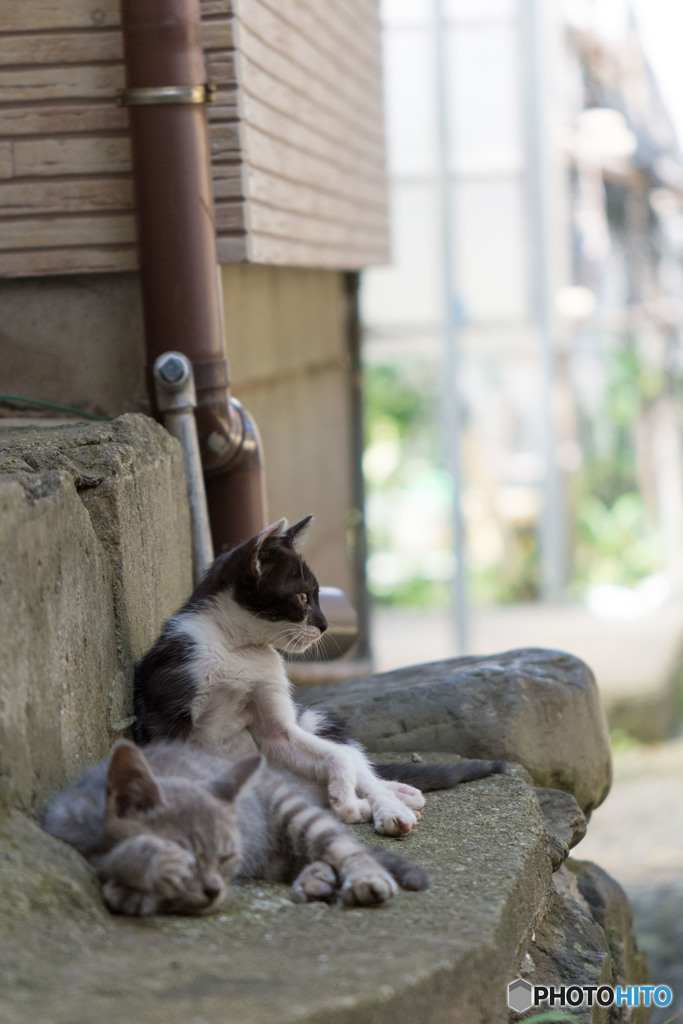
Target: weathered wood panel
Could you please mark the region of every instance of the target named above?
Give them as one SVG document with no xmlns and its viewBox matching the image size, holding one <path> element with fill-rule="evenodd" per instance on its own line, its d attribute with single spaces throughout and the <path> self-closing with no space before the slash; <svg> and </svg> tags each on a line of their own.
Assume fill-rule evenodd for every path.
<svg viewBox="0 0 683 1024">
<path fill-rule="evenodd" d="M 26 140 L 20 139 L 13 143 L 14 173 L 16 177 L 54 177 L 58 175 L 71 175 L 79 177 L 95 174 L 131 171 L 130 145 L 127 137 L 85 136 L 52 138 L 39 137 Z"/>
<path fill-rule="evenodd" d="M 248 165 L 269 171 L 286 179 L 306 185 L 314 189 L 353 199 L 357 196 L 361 201 L 381 207 L 384 193 L 384 173 L 379 170 L 373 175 L 364 175 L 355 180 L 350 177 L 345 167 L 337 167 L 313 154 L 294 147 L 287 143 L 263 133 L 254 126 L 246 125 L 244 132 Z"/>
<path fill-rule="evenodd" d="M 245 192 L 249 199 L 284 210 L 304 214 L 320 219 L 353 224 L 370 224 L 380 228 L 385 232 L 389 229 L 387 211 L 375 203 L 365 201 L 358 196 L 347 197 L 336 195 L 332 192 L 312 189 L 304 183 L 293 181 L 263 169 L 251 166 L 245 170 Z"/>
<path fill-rule="evenodd" d="M 3 247 L 9 250 L 18 249 L 24 246 L 31 249 L 48 248 L 55 248 L 59 246 L 88 246 L 98 244 L 102 238 L 107 238 L 110 244 L 132 242 L 136 239 L 133 215 L 118 214 L 113 215 L 45 216 L 39 218 L 9 218 L 3 226 Z"/>
<path fill-rule="evenodd" d="M 94 177 L 90 180 L 77 178 L 0 182 L 0 207 L 6 216 L 37 217 L 81 212 L 84 213 L 133 209 L 133 197 L 132 182 L 128 176 L 116 177 Z"/>
<path fill-rule="evenodd" d="M 381 74 L 377 0 L 201 0 L 207 78 L 217 84 L 216 101 L 209 110 L 218 250 L 220 261 L 262 260 L 279 264 L 353 268 L 386 259 L 388 237 L 381 123 Z M 126 112 L 115 105 L 116 92 L 124 85 L 119 0 L 41 0 L 40 4 L 0 0 L 0 103 L 4 104 L 0 126 L 0 274 L 22 275 L 131 269 L 135 261 L 131 159 Z"/>
<path fill-rule="evenodd" d="M 0 276 L 11 277 L 97 272 L 117 272 L 135 269 L 138 265 L 135 245 L 123 246 L 113 246 L 79 246 L 48 249 L 4 251 L 0 250 Z"/>
<path fill-rule="evenodd" d="M 31 0 L 19 3 L 14 0 L 3 0 L 2 9 L 2 32 L 41 32 L 51 30 L 90 28 L 100 28 L 106 26 L 118 26 L 120 22 L 119 4 L 117 0 L 49 0 Z"/>
</svg>

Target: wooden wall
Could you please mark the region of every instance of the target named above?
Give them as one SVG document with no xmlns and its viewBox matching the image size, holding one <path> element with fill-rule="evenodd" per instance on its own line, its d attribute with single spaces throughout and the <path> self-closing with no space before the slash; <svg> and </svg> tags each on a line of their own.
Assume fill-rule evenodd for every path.
<svg viewBox="0 0 683 1024">
<path fill-rule="evenodd" d="M 207 77 L 218 85 L 216 101 L 209 109 L 219 262 L 249 261 L 266 264 L 353 269 L 387 260 L 388 237 L 383 159 L 379 27 L 375 0 L 201 0 Z M 130 270 L 137 266 L 127 114 L 115 105 L 116 91 L 124 85 L 118 0 L 0 0 L 0 275 L 8 276 Z"/>
</svg>

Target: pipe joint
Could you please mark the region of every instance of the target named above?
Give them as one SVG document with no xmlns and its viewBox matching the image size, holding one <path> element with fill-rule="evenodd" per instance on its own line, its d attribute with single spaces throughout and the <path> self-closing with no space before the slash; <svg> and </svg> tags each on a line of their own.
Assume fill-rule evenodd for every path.
<svg viewBox="0 0 683 1024">
<path fill-rule="evenodd" d="M 153 367 L 153 373 L 157 402 L 159 409 L 162 413 L 190 409 L 194 409 L 197 405 L 197 400 L 192 365 L 189 359 L 181 353 L 172 351 L 164 353 L 157 358 Z"/>
<path fill-rule="evenodd" d="M 260 441 L 257 429 L 248 413 L 237 399 L 222 392 L 207 401 L 208 396 L 206 392 L 200 395 L 197 411 L 204 469 L 207 475 L 214 475 L 232 471 L 239 468 L 251 468 L 261 465 Z"/>
</svg>

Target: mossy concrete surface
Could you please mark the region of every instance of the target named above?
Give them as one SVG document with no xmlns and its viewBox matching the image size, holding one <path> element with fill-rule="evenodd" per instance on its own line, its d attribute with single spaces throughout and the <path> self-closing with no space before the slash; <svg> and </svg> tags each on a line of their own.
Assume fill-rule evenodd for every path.
<svg viewBox="0 0 683 1024">
<path fill-rule="evenodd" d="M 293 1024 L 297 1021 L 319 1024 L 413 1024 L 505 1022 L 508 982 L 517 974 L 519 954 L 547 902 L 551 880 L 544 825 L 533 790 L 522 768 L 509 775 L 496 776 L 429 796 L 425 817 L 413 834 L 400 841 L 378 838 L 368 826 L 356 826 L 357 835 L 371 843 L 382 842 L 423 864 L 432 875 L 433 887 L 424 893 L 401 893 L 385 907 L 351 909 L 323 904 L 293 905 L 283 884 L 252 883 L 236 889 L 216 914 L 203 918 L 122 919 L 111 916 L 102 907 L 90 870 L 74 851 L 41 832 L 36 824 L 19 815 L 8 818 L 0 835 L 0 914 L 3 954 L 0 964 L 0 1018 L 4 1024 L 176 1024 Z"/>
<path fill-rule="evenodd" d="M 152 644 L 163 620 L 179 606 L 191 590 L 189 518 L 180 446 L 157 423 L 143 416 L 126 415 L 113 422 L 0 430 L 0 646 L 4 652 L 0 669 L 0 807 L 40 808 L 48 795 L 106 753 L 131 722 L 133 662 Z"/>
</svg>

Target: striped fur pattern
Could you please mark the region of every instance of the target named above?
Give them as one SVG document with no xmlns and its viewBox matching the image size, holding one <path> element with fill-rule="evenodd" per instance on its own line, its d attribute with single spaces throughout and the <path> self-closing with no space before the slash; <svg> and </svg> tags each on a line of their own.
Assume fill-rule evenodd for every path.
<svg viewBox="0 0 683 1024">
<path fill-rule="evenodd" d="M 113 912 L 136 916 L 168 913 L 205 914 L 218 908 L 232 883 L 255 878 L 291 881 L 291 898 L 296 902 L 340 899 L 346 904 L 370 906 L 386 903 L 400 887 L 416 890 L 427 888 L 429 881 L 425 871 L 399 855 L 363 846 L 322 804 L 317 788 L 269 767 L 260 755 L 235 760 L 211 754 L 180 741 L 161 741 L 143 749 L 123 739 L 116 744 L 109 760 L 91 768 L 76 783 L 55 798 L 46 811 L 43 826 L 51 834 L 71 844 L 93 864 L 101 881 L 104 901 Z"/>
</svg>

